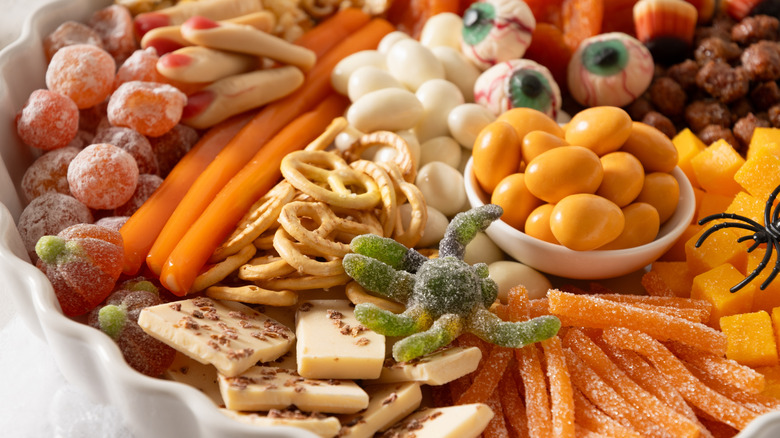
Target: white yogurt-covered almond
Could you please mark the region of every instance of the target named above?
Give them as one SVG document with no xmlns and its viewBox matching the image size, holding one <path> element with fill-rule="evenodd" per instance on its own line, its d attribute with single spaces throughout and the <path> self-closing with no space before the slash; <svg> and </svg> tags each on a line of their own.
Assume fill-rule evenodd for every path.
<svg viewBox="0 0 780 438">
<path fill-rule="evenodd" d="M 371 65 L 367 65 L 359 68 L 352 73 L 349 78 L 347 88 L 349 100 L 354 102 L 364 95 L 370 92 L 386 88 L 395 88 L 404 89 L 403 85 L 393 76 L 387 70 Z"/>
<path fill-rule="evenodd" d="M 391 88 L 386 88 L 365 94 L 351 105 L 347 112 L 346 118 L 355 129 L 365 132 L 371 132 L 379 130 L 385 130 L 394 131 L 410 129 L 417 125 L 423 116 L 424 110 L 423 105 L 413 93 L 405 89 Z"/>
<path fill-rule="evenodd" d="M 461 34 L 463 26 L 462 18 L 457 14 L 449 12 L 445 12 L 431 16 L 425 23 L 422 29 L 419 40 L 425 46 L 431 48 L 443 46 L 451 47 L 460 51 L 462 40 Z"/>
<path fill-rule="evenodd" d="M 505 254 L 486 233 L 481 232 L 476 234 L 474 238 L 466 247 L 464 255 L 464 261 L 469 264 L 474 264 L 479 262 L 488 264 L 503 260 L 507 257 Z"/>
<path fill-rule="evenodd" d="M 528 266 L 518 262 L 505 260 L 489 263 L 489 267 L 490 277 L 498 284 L 499 288 L 498 298 L 506 304 L 509 290 L 513 287 L 519 285 L 523 285 L 526 289 L 530 299 L 544 298 L 549 290 L 552 286 L 549 280 L 543 274 Z"/>
<path fill-rule="evenodd" d="M 386 69 L 385 59 L 385 55 L 375 50 L 362 50 L 348 56 L 339 61 L 333 69 L 331 73 L 331 83 L 334 89 L 339 93 L 343 95 L 348 95 L 348 82 L 350 77 L 355 71 L 361 67 L 370 65 L 382 69 Z"/>
<path fill-rule="evenodd" d="M 456 85 L 461 91 L 466 102 L 474 102 L 474 84 L 481 73 L 481 71 L 459 50 L 446 46 L 439 46 L 431 49 L 434 54 L 442 64 L 445 70 L 445 78 Z"/>
<path fill-rule="evenodd" d="M 427 219 L 421 238 L 415 247 L 424 248 L 435 247 L 443 237 L 449 222 L 448 218 L 441 212 L 435 208 L 431 207 L 430 205 L 426 205 Z M 411 206 L 407 203 L 399 206 L 400 216 L 406 230 L 411 220 Z"/>
<path fill-rule="evenodd" d="M 432 162 L 423 166 L 419 169 L 415 183 L 423 194 L 427 204 L 438 210 L 446 216 L 451 217 L 460 211 L 467 199 L 464 186 L 463 175 L 456 169 L 442 162 Z"/>
<path fill-rule="evenodd" d="M 486 126 L 496 120 L 497 116 L 483 106 L 475 103 L 466 103 L 453 108 L 448 115 L 448 125 L 451 136 L 462 146 L 467 149 L 471 150 L 480 131 Z"/>
<path fill-rule="evenodd" d="M 461 157 L 463 148 L 451 137 L 447 136 L 438 136 L 430 139 L 421 144 L 420 148 L 421 152 L 420 161 L 420 166 L 423 166 L 431 162 L 438 161 L 442 162 L 454 168 L 458 167 L 461 161 Z"/>
<path fill-rule="evenodd" d="M 378 45 L 377 50 L 381 53 L 385 55 L 389 52 L 390 48 L 396 43 L 403 40 L 411 39 L 410 35 L 404 32 L 400 31 L 393 31 L 384 36 L 380 41 Z"/>
<path fill-rule="evenodd" d="M 416 91 L 418 87 L 428 80 L 445 78 L 445 71 L 442 63 L 438 60 L 430 49 L 424 46 L 417 41 L 412 39 L 404 39 L 397 42 L 392 46 L 387 54 L 386 63 L 389 71 L 403 84 L 412 91 Z"/>
<path fill-rule="evenodd" d="M 450 111 L 455 107 L 465 102 L 462 94 L 457 86 L 451 82 L 444 79 L 432 79 L 422 84 L 417 90 L 415 94 L 422 104 L 424 109 L 424 113 L 422 119 L 415 128 L 415 132 L 419 141 L 424 142 L 432 138 L 450 134 L 447 119 Z"/>
</svg>

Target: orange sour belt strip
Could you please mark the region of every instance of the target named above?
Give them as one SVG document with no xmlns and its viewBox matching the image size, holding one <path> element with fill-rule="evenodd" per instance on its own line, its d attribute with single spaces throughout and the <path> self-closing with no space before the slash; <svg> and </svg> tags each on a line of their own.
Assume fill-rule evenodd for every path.
<svg viewBox="0 0 780 438">
<path fill-rule="evenodd" d="M 555 336 L 541 342 L 546 365 L 551 397 L 552 433 L 554 437 L 566 438 L 575 436 L 575 417 L 572 385 L 564 354 L 560 337 Z"/>
<path fill-rule="evenodd" d="M 657 272 L 651 270 L 644 274 L 641 279 L 641 283 L 649 295 L 653 296 L 670 297 L 674 297 L 676 296 L 672 290 L 668 286 Z"/>
<path fill-rule="evenodd" d="M 569 348 L 601 378 L 625 399 L 643 412 L 654 419 L 674 437 L 695 437 L 699 435 L 699 428 L 695 423 L 663 403 L 635 382 L 628 376 L 587 336 L 580 329 L 571 329 L 567 333 L 563 343 Z"/>
<path fill-rule="evenodd" d="M 712 375 L 694 366 L 688 364 L 688 368 L 693 375 L 715 391 L 723 395 L 757 414 L 762 414 L 777 411 L 780 407 L 780 400 L 766 395 L 754 393 L 750 393 L 723 383 L 723 381 Z"/>
<path fill-rule="evenodd" d="M 670 340 L 678 341 L 715 354 L 724 355 L 726 350 L 726 339 L 725 334 L 703 324 L 669 316 L 659 312 L 644 309 L 592 296 L 571 294 L 550 289 L 548 296 L 550 313 L 559 317 L 563 326 L 577 326 L 597 328 L 607 328 L 617 326 L 638 330 L 642 330 L 657 339 L 665 341 Z"/>
<path fill-rule="evenodd" d="M 638 331 L 625 328 L 610 328 L 603 331 L 603 337 L 605 341 L 617 347 L 635 351 L 647 358 L 654 366 L 666 376 L 688 402 L 720 421 L 741 430 L 758 415 L 710 388 L 694 376 L 677 357 L 658 341 L 647 334 Z"/>
<path fill-rule="evenodd" d="M 750 393 L 759 393 L 765 388 L 765 378 L 762 374 L 747 366 L 742 365 L 733 360 L 728 359 L 724 357 L 705 352 L 700 351 L 680 343 L 671 343 L 668 346 L 672 352 L 682 360 L 721 380 L 724 384 L 729 385 Z"/>
</svg>

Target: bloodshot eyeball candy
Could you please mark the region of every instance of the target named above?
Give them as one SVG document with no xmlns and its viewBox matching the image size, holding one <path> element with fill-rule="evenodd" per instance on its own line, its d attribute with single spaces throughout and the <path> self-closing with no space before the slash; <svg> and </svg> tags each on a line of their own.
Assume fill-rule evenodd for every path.
<svg viewBox="0 0 780 438">
<path fill-rule="evenodd" d="M 558 85 L 547 68 L 531 60 L 519 59 L 514 59 L 496 65 L 486 70 L 480 75 L 475 83 L 474 90 L 475 102 L 482 105 L 496 115 L 500 115 L 510 109 L 522 107 L 535 109 L 555 119 L 561 108 L 561 93 Z"/>
<path fill-rule="evenodd" d="M 522 57 L 530 43 L 532 34 L 536 26 L 536 20 L 529 6 L 523 0 L 484 0 L 472 4 L 464 13 L 463 17 L 462 44 L 462 52 L 477 65 L 480 69 L 484 70 L 497 63 Z"/>
<path fill-rule="evenodd" d="M 573 55 L 568 66 L 568 84 L 571 95 L 579 103 L 586 106 L 624 106 L 632 102 L 648 88 L 652 80 L 654 72 L 654 63 L 651 53 L 640 41 L 624 33 L 612 32 L 588 38 L 583 41 Z"/>
</svg>

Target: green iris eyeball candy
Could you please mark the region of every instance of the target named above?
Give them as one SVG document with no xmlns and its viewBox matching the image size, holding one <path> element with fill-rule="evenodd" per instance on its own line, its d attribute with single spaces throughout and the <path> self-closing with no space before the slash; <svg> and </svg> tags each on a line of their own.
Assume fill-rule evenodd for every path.
<svg viewBox="0 0 780 438">
<path fill-rule="evenodd" d="M 536 26 L 536 20 L 529 6 L 522 0 L 482 0 L 472 4 L 463 14 L 462 45 L 462 51 L 479 69 L 484 70 L 500 62 L 521 58 L 530 44 L 532 34 Z"/>
<path fill-rule="evenodd" d="M 562 99 L 560 89 L 549 70 L 542 65 L 531 60 L 521 59 L 515 59 L 498 64 L 486 70 L 480 75 L 475 83 L 475 102 L 484 106 L 497 116 L 513 108 L 532 108 L 544 113 L 553 118 L 557 118 L 561 108 Z"/>
</svg>

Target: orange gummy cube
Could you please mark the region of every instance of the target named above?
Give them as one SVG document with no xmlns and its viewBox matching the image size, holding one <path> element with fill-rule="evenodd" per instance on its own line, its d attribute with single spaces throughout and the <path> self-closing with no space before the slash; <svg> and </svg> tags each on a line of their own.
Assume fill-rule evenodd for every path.
<svg viewBox="0 0 780 438">
<path fill-rule="evenodd" d="M 689 128 L 685 128 L 676 135 L 672 140 L 673 143 L 678 152 L 678 165 L 688 178 L 694 188 L 699 187 L 699 185 L 691 162 L 693 158 L 706 148 L 706 144 L 701 141 Z"/>
<path fill-rule="evenodd" d="M 773 151 L 763 148 L 751 154 L 739 170 L 735 173 L 734 178 L 745 190 L 755 197 L 766 200 L 771 192 L 780 184 L 780 156 L 776 155 Z"/>
<path fill-rule="evenodd" d="M 779 156 L 780 156 L 780 129 L 776 128 L 762 127 L 757 127 L 754 131 L 746 154 L 748 158 L 759 151 L 764 150 L 772 152 Z"/>
<path fill-rule="evenodd" d="M 766 201 L 766 196 L 762 199 L 745 192 L 739 192 L 730 204 L 724 211 L 728 213 L 732 213 L 749 218 L 763 225 L 764 223 L 764 212 Z M 743 234 L 752 234 L 748 231 L 742 231 L 738 231 Z"/>
<path fill-rule="evenodd" d="M 689 224 L 681 235 L 670 248 L 670 249 L 659 258 L 660 261 L 686 261 L 686 256 L 685 245 L 688 240 L 700 231 L 703 227 L 697 224 Z"/>
<path fill-rule="evenodd" d="M 744 313 L 721 317 L 720 322 L 721 329 L 726 335 L 728 340 L 726 357 L 746 366 L 769 366 L 778 364 L 778 355 L 775 334 L 772 327 L 772 320 L 767 312 L 763 311 Z"/>
<path fill-rule="evenodd" d="M 722 139 L 716 141 L 704 150 L 691 159 L 691 164 L 697 180 L 699 184 L 705 191 L 725 195 L 734 195 L 741 190 L 741 186 L 733 179 L 736 173 L 744 163 L 745 159 L 728 143 Z"/>
<path fill-rule="evenodd" d="M 651 271 L 656 272 L 676 296 L 686 298 L 690 297 L 693 280 L 688 264 L 683 261 L 655 261 L 651 267 Z"/>
<path fill-rule="evenodd" d="M 754 369 L 765 377 L 765 385 L 760 394 L 780 399 L 780 364 L 775 366 L 759 367 Z"/>
<path fill-rule="evenodd" d="M 744 275 L 731 264 L 726 263 L 694 277 L 691 292 L 691 298 L 706 300 L 713 305 L 709 324 L 717 329 L 722 317 L 751 312 L 756 287 L 752 284 L 748 284 L 740 290 L 732 293 L 729 289 L 744 279 Z"/>
<path fill-rule="evenodd" d="M 723 213 L 732 202 L 735 196 L 730 195 L 726 195 L 708 192 L 703 192 L 701 198 L 696 216 L 697 221 L 710 215 Z"/>
<path fill-rule="evenodd" d="M 745 230 L 736 230 L 730 228 L 722 229 L 712 233 L 698 248 L 694 246 L 700 237 L 709 227 L 705 225 L 694 235 L 685 242 L 686 261 L 688 262 L 691 274 L 695 276 L 712 269 L 725 263 L 731 264 L 740 271 L 744 271 L 747 257 L 746 252 L 749 245 L 745 242 L 740 243 L 736 240 L 745 234 Z"/>
<path fill-rule="evenodd" d="M 776 279 L 769 283 L 765 289 L 761 291 L 760 287 L 770 274 L 775 265 L 777 254 L 773 254 L 766 266 L 750 284 L 754 285 L 756 289 L 755 295 L 753 301 L 752 311 L 763 310 L 769 312 L 776 307 L 780 307 L 780 278 L 776 277 Z M 746 275 L 748 275 L 757 267 L 764 257 L 766 251 L 764 247 L 760 247 L 748 254 L 747 262 Z"/>
</svg>

